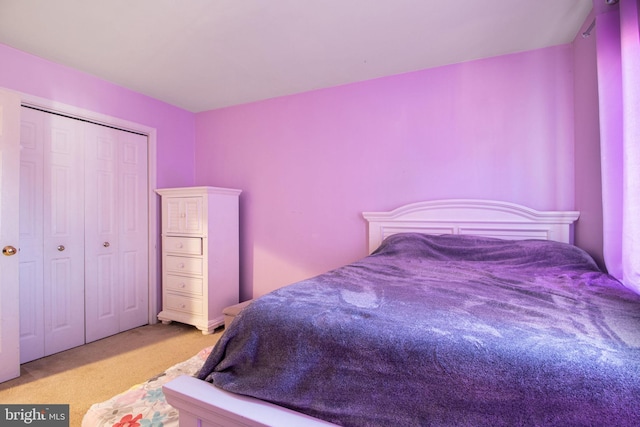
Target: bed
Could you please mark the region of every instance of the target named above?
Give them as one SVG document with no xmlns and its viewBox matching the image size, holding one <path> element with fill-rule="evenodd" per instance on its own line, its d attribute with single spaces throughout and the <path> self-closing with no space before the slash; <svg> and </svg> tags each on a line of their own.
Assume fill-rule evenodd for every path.
<svg viewBox="0 0 640 427">
<path fill-rule="evenodd" d="M 511 203 L 479 200 L 445 200 L 412 204 L 387 212 L 367 212 L 369 257 L 318 276 L 277 290 L 253 301 L 238 315 L 212 351 L 196 377 L 181 376 L 163 385 L 167 401 L 179 411 L 180 426 L 288 426 L 339 425 L 352 426 L 493 425 L 638 425 L 640 418 L 640 298 L 600 270 L 588 254 L 572 245 L 572 223 L 579 217 L 577 212 L 541 212 Z"/>
</svg>

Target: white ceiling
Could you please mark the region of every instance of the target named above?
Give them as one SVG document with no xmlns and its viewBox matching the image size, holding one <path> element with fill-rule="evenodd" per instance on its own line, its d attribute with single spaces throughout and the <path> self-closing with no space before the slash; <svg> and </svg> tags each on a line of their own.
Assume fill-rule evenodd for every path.
<svg viewBox="0 0 640 427">
<path fill-rule="evenodd" d="M 572 42 L 592 7 L 592 0 L 0 0 L 0 42 L 52 61 L 72 67 L 193 112 L 197 112 L 438 66 Z"/>
</svg>

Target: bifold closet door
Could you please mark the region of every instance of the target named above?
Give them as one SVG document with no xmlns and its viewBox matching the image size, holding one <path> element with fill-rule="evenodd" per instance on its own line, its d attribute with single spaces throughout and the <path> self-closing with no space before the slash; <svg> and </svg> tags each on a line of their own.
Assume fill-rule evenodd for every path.
<svg viewBox="0 0 640 427">
<path fill-rule="evenodd" d="M 86 341 L 89 342 L 148 323 L 148 229 L 147 198 L 147 140 L 145 136 L 101 126 L 92 126 L 87 127 L 85 147 L 86 172 L 85 213 L 86 238 L 85 242 L 86 258 Z"/>
<path fill-rule="evenodd" d="M 144 136 L 24 107 L 21 112 L 20 223 L 19 299 L 20 311 L 20 362 L 23 363 L 148 323 L 148 283 L 147 140 Z"/>
<path fill-rule="evenodd" d="M 20 189 L 20 293 L 20 343 L 21 363 L 84 344 L 84 183 L 83 122 L 22 107 Z"/>
</svg>

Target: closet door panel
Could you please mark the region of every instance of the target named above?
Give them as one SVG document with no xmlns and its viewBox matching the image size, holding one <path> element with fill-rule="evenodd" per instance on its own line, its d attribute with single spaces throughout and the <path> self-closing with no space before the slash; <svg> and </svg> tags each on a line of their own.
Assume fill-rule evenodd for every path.
<svg viewBox="0 0 640 427">
<path fill-rule="evenodd" d="M 19 271 L 20 348 L 20 364 L 45 356 L 44 350 L 43 251 L 43 167 L 44 148 L 41 113 L 26 109 L 22 109 L 20 168 L 20 213 L 19 236 L 20 248 Z"/>
<path fill-rule="evenodd" d="M 53 258 L 44 268 L 49 273 L 45 278 L 45 288 L 44 297 L 48 302 L 45 311 L 46 320 L 45 327 L 45 355 L 49 355 L 80 345 L 84 344 L 84 329 L 80 317 L 82 306 L 78 307 L 76 301 L 78 292 L 74 284 L 74 275 L 75 263 L 72 257 Z"/>
<path fill-rule="evenodd" d="M 87 267 L 87 271 L 96 273 L 87 275 L 86 290 L 88 296 L 97 298 L 97 301 L 91 301 L 88 305 L 87 316 L 93 319 L 87 323 L 87 342 L 119 332 L 118 285 L 119 266 L 118 257 L 119 243 L 117 237 L 117 211 L 116 184 L 117 180 L 115 159 L 117 146 L 117 139 L 99 137 L 97 159 L 100 164 L 97 171 L 96 196 L 95 200 L 90 194 L 86 195 L 96 207 L 95 224 L 91 218 L 86 219 L 87 246 L 89 247 L 86 262 L 88 267 L 93 261 L 91 256 L 95 254 L 96 270 Z M 92 312 L 95 306 L 95 313 Z"/>
<path fill-rule="evenodd" d="M 147 172 L 148 163 L 147 154 L 147 140 L 145 136 L 124 132 L 120 132 L 121 137 L 120 190 L 121 220 L 119 230 L 119 238 L 121 255 L 122 311 L 120 315 L 120 331 L 140 326 L 148 323 L 148 257 L 148 245 Z"/>
<path fill-rule="evenodd" d="M 103 326 L 110 324 L 117 328 L 117 323 L 118 310 L 116 305 L 117 289 L 116 287 L 117 279 L 116 275 L 118 262 L 116 258 L 116 254 L 107 252 L 97 255 L 96 259 L 97 267 L 96 282 L 97 288 L 95 293 L 97 300 L 95 316 Z"/>
<path fill-rule="evenodd" d="M 42 281 L 39 275 L 42 271 L 41 267 L 41 263 L 24 261 L 21 260 L 19 268 L 20 282 L 20 289 L 19 294 L 20 302 L 19 306 L 20 312 L 20 364 L 25 363 L 40 358 L 44 356 L 44 339 L 43 306 L 41 285 Z"/>
<path fill-rule="evenodd" d="M 138 312 L 140 309 L 144 298 L 142 298 L 140 286 L 136 285 L 140 282 L 140 278 L 138 272 L 140 269 L 141 260 L 139 254 L 135 250 L 133 251 L 123 252 L 121 259 L 123 281 L 122 282 L 124 285 L 122 290 L 123 312 L 123 323 L 127 314 Z M 139 324 L 135 326 L 141 326 Z M 146 323 L 146 318 L 144 323 Z"/>
<path fill-rule="evenodd" d="M 82 139 L 82 122 L 60 116 L 46 114 L 44 121 L 44 175 L 45 179 L 44 206 L 43 255 L 44 299 L 45 355 L 52 354 L 84 343 L 84 223 L 83 219 L 84 201 L 84 159 Z"/>
<path fill-rule="evenodd" d="M 87 305 L 86 335 L 89 342 L 148 323 L 148 243 L 146 199 L 147 173 L 147 142 L 146 137 L 119 130 L 88 124 L 86 146 L 87 183 L 86 188 L 87 203 L 85 211 L 86 225 L 87 271 L 86 279 Z"/>
<path fill-rule="evenodd" d="M 118 131 L 97 125 L 87 124 L 85 145 L 86 151 L 86 201 L 85 214 L 86 238 L 86 341 L 90 342 L 119 332 L 119 310 L 118 306 L 119 294 L 119 263 L 118 256 L 119 244 L 117 231 L 118 223 L 117 175 L 118 171 Z"/>
</svg>

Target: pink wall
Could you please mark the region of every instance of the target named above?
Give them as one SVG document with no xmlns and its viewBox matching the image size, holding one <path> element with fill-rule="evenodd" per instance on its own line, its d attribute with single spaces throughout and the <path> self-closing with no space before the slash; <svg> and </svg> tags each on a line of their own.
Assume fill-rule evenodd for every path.
<svg viewBox="0 0 640 427">
<path fill-rule="evenodd" d="M 601 195 L 602 191 L 600 155 L 600 135 L 599 116 L 598 79 L 596 63 L 596 27 L 588 38 L 583 38 L 582 33 L 595 17 L 593 13 L 586 19 L 584 27 L 573 42 L 574 59 L 575 152 L 576 187 L 575 191 L 576 207 L 581 213 L 575 229 L 575 243 L 590 253 L 596 260 L 600 266 L 604 268 L 603 251 L 603 216 Z"/>
<path fill-rule="evenodd" d="M 194 114 L 97 78 L 88 74 L 57 64 L 0 44 L 0 86 L 5 88 L 141 124 L 157 129 L 157 187 L 182 186 L 192 185 L 194 180 Z"/>
<path fill-rule="evenodd" d="M 411 202 L 442 198 L 491 198 L 525 204 L 538 209 L 574 209 L 574 184 L 573 55 L 571 45 L 567 45 L 437 68 L 196 114 L 196 184 L 234 187 L 244 190 L 241 199 L 241 298 L 258 296 L 284 285 L 320 273 L 366 255 L 366 224 L 360 212 L 386 210 Z"/>
<path fill-rule="evenodd" d="M 88 75 L 0 44 L 0 86 L 157 128 L 158 186 L 212 185 L 242 188 L 241 205 L 242 246 L 241 295 L 243 300 L 366 256 L 366 226 L 361 211 L 386 210 L 418 200 L 457 197 L 495 198 L 526 204 L 539 209 L 582 209 L 575 240 L 596 255 L 601 247 L 597 150 L 593 109 L 587 101 L 594 99 L 591 40 L 582 43 L 576 39 L 575 51 L 568 45 L 448 66 L 213 111 L 196 115 Z M 575 123 L 574 118 L 574 66 L 575 70 Z M 574 156 L 574 131 L 578 149 Z"/>
</svg>

